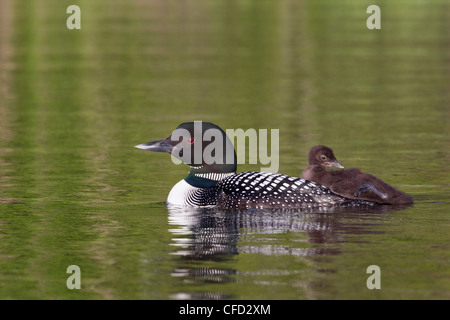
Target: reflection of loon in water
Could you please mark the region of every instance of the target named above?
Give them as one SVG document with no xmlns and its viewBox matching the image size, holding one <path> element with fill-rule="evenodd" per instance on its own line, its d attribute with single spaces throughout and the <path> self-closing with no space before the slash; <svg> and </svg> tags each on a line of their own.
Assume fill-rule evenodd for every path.
<svg viewBox="0 0 450 320">
<path fill-rule="evenodd" d="M 223 210 L 213 207 L 194 208 L 190 207 L 178 207 L 168 205 L 170 230 L 173 235 L 173 244 L 176 248 L 172 254 L 180 256 L 179 266 L 171 273 L 175 277 L 181 277 L 187 281 L 206 283 L 227 283 L 235 281 L 238 271 L 233 269 L 210 267 L 205 267 L 202 261 L 224 262 L 241 253 L 255 253 L 275 256 L 284 255 L 311 256 L 337 255 L 341 253 L 338 245 L 334 246 L 322 246 L 313 244 L 337 244 L 344 241 L 345 234 L 359 234 L 375 232 L 369 229 L 372 224 L 365 225 L 354 221 L 350 222 L 341 216 L 358 213 L 358 219 L 372 219 L 374 213 L 386 213 L 394 207 L 382 206 L 362 208 L 323 207 L 323 208 L 296 210 L 277 209 L 267 210 L 245 210 L 235 211 Z M 303 245 L 292 247 L 272 239 L 272 235 L 288 232 L 297 232 L 305 234 Z M 175 294 L 174 298 L 190 298 L 207 299 L 224 298 L 221 294 L 209 292 L 195 295 L 184 293 Z"/>
<path fill-rule="evenodd" d="M 330 226 L 324 221 L 313 223 L 303 218 L 304 213 L 297 211 L 297 215 L 285 210 L 275 210 L 255 212 L 255 210 L 229 211 L 211 208 L 174 207 L 168 205 L 169 215 L 169 224 L 178 226 L 178 228 L 169 230 L 176 236 L 173 240 L 175 245 L 181 248 L 174 253 L 200 260 L 210 260 L 221 259 L 227 255 L 237 254 L 245 248 L 251 251 L 257 250 L 249 247 L 237 247 L 238 236 L 256 234 L 275 234 L 295 230 L 301 230 L 311 232 L 326 232 Z M 277 254 L 272 248 L 268 254 Z M 329 208 L 319 208 L 323 211 Z"/>
<path fill-rule="evenodd" d="M 340 228 L 342 223 L 339 219 L 339 213 L 385 213 L 394 207 L 381 206 L 364 208 L 325 207 L 312 209 L 297 209 L 293 210 L 283 209 L 259 210 L 240 210 L 232 211 L 219 209 L 215 207 L 204 207 L 200 208 L 169 206 L 169 224 L 178 226 L 169 230 L 175 236 L 173 245 L 181 248 L 173 254 L 192 257 L 201 260 L 214 260 L 227 255 L 231 255 L 248 250 L 264 253 L 264 247 L 258 246 L 254 248 L 247 246 L 238 246 L 237 242 L 240 236 L 256 234 L 275 234 L 290 231 L 306 232 L 309 243 L 335 243 L 340 240 L 341 234 L 334 231 Z M 266 254 L 286 254 L 313 255 L 317 253 L 315 248 L 308 248 L 299 252 L 291 251 L 287 252 L 284 247 L 278 250 L 274 244 Z"/>
</svg>

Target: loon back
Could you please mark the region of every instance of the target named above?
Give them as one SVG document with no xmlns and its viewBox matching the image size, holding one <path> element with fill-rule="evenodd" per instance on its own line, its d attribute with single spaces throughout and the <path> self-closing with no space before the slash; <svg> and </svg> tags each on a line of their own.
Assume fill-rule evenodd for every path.
<svg viewBox="0 0 450 320">
<path fill-rule="evenodd" d="M 229 177 L 219 182 L 217 187 L 220 191 L 218 195 L 217 205 L 224 208 L 250 209 L 283 208 L 289 209 L 298 208 L 307 208 L 336 205 L 345 203 L 346 199 L 333 193 L 328 189 L 315 183 L 299 178 L 292 177 L 284 175 L 264 172 L 242 172 Z"/>
</svg>

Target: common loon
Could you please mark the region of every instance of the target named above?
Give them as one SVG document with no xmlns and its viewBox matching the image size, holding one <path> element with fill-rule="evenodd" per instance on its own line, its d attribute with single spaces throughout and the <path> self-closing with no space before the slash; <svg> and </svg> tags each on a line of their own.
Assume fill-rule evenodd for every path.
<svg viewBox="0 0 450 320">
<path fill-rule="evenodd" d="M 309 167 L 302 172 L 301 178 L 313 181 L 327 187 L 334 193 L 350 199 L 355 199 L 368 201 L 376 203 L 391 204 L 412 204 L 414 200 L 410 196 L 398 190 L 372 175 L 367 173 L 363 173 L 358 169 L 350 169 L 334 171 L 327 171 L 325 167 L 333 167 L 344 168 L 337 160 L 332 149 L 326 146 L 320 145 L 311 148 L 308 157 Z"/>
<path fill-rule="evenodd" d="M 308 208 L 326 206 L 371 204 L 357 200 L 350 200 L 332 192 L 327 188 L 317 183 L 300 178 L 287 176 L 282 174 L 263 172 L 246 172 L 236 173 L 237 166 L 236 155 L 233 145 L 223 130 L 215 124 L 207 122 L 195 121 L 180 124 L 168 138 L 137 145 L 136 148 L 159 152 L 167 152 L 191 167 L 187 177 L 177 183 L 170 192 L 167 199 L 167 204 L 198 207 L 205 206 L 216 206 L 228 209 L 301 208 Z"/>
</svg>

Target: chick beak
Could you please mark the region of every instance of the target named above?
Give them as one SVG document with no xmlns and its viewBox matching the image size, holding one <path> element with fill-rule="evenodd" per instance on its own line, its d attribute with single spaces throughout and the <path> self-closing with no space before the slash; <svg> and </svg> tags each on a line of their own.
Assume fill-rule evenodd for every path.
<svg viewBox="0 0 450 320">
<path fill-rule="evenodd" d="M 345 167 L 341 164 L 336 160 L 337 161 L 327 162 L 328 166 L 332 167 L 343 168 Z"/>
</svg>

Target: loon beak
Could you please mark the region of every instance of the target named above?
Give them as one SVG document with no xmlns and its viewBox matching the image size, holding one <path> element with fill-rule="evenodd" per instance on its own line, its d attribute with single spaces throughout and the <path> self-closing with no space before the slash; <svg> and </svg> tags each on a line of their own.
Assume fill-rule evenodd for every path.
<svg viewBox="0 0 450 320">
<path fill-rule="evenodd" d="M 331 161 L 333 162 L 328 162 L 328 165 L 332 167 L 343 168 L 345 167 L 337 161 Z"/>
<path fill-rule="evenodd" d="M 150 142 L 141 144 L 135 146 L 135 148 L 137 148 L 150 151 L 161 152 L 166 152 L 171 153 L 173 148 L 173 145 L 166 143 L 167 138 L 163 140 L 154 141 Z"/>
</svg>

